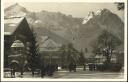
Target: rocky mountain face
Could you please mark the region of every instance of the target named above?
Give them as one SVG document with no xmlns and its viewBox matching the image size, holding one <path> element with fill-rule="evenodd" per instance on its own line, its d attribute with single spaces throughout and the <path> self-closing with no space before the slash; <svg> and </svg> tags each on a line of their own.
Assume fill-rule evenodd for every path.
<svg viewBox="0 0 128 82">
<path fill-rule="evenodd" d="M 87 41 L 85 42 L 87 46 L 88 44 L 88 48 L 91 47 L 90 45 L 93 39 L 94 41 L 99 35 L 103 29 L 105 29 L 112 33 L 116 36 L 120 38 L 122 41 L 123 42 L 124 40 L 124 24 L 118 16 L 107 9 L 101 9 L 96 12 L 89 12 L 88 16 L 83 19 L 83 26 L 80 28 L 78 34 L 79 32 L 81 37 L 82 36 L 84 40 L 81 41 Z M 123 51 L 123 44 L 122 43 L 121 47 Z"/>
<path fill-rule="evenodd" d="M 43 11 L 43 10 L 40 12 L 31 12 L 26 9 L 18 4 L 15 4 L 5 9 L 5 17 L 22 16 L 26 16 L 27 19 L 31 27 L 34 27 L 34 29 L 38 36 L 40 40 L 38 41 L 41 41 L 41 37 L 43 36 L 47 36 L 51 38 L 57 42 L 62 44 L 66 44 L 70 42 L 72 43 L 77 50 L 82 51 L 80 50 L 85 51 L 86 47 L 90 53 L 91 51 L 91 47 L 90 45 L 93 39 L 94 41 L 99 35 L 103 29 L 106 29 L 113 33 L 121 39 L 123 43 L 124 37 L 124 24 L 118 16 L 107 9 L 101 9 L 96 12 L 92 12 L 94 11 L 88 13 L 88 14 L 89 15 L 84 18 L 75 18 L 71 16 L 73 15 L 66 15 L 59 12 L 53 12 Z"/>
</svg>

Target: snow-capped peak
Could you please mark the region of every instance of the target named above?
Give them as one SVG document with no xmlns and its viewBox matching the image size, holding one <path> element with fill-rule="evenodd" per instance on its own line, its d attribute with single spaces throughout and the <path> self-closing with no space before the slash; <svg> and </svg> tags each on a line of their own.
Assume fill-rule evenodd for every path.
<svg viewBox="0 0 128 82">
<path fill-rule="evenodd" d="M 97 10 L 95 15 L 101 15 L 103 13 L 110 13 L 110 10 L 103 8 L 105 9 L 101 9 Z"/>
<path fill-rule="evenodd" d="M 86 23 L 95 16 L 95 17 L 98 16 L 103 15 L 101 14 L 106 14 L 111 13 L 111 11 L 107 9 L 103 8 L 105 9 L 100 9 L 95 12 L 91 11 L 88 13 L 87 17 L 84 18 L 82 24 L 85 24 Z"/>
<path fill-rule="evenodd" d="M 21 17 L 19 16 L 23 17 L 21 16 L 26 16 L 26 13 L 29 11 L 25 10 L 27 9 L 21 6 L 17 3 L 13 5 L 12 5 L 9 7 L 5 9 L 5 16 L 8 17 L 16 16 Z"/>
<path fill-rule="evenodd" d="M 93 11 L 90 11 L 88 14 L 88 16 L 84 18 L 82 25 L 83 24 L 84 24 L 94 17 L 95 15 Z"/>
<path fill-rule="evenodd" d="M 100 9 L 96 11 L 96 15 L 101 15 L 103 9 Z"/>
</svg>

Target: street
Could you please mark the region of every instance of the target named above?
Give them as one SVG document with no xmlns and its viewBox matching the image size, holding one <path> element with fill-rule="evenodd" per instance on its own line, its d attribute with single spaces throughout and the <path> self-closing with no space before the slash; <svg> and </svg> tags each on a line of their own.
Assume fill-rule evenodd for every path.
<svg viewBox="0 0 128 82">
<path fill-rule="evenodd" d="M 47 75 L 42 78 L 43 80 L 43 78 L 46 79 L 123 79 L 123 72 L 106 72 L 92 71 L 86 70 L 88 71 L 84 71 L 81 69 L 77 68 L 76 72 L 69 72 L 68 70 L 64 70 L 60 69 L 61 70 L 56 71 L 52 77 L 47 76 Z M 32 74 L 31 72 L 24 72 L 24 74 L 22 77 L 19 72 L 16 72 L 16 78 L 41 78 L 40 75 L 41 74 L 35 74 L 33 77 Z M 6 71 L 5 76 L 6 77 L 10 78 L 8 77 L 10 77 L 9 72 L 7 73 Z"/>
</svg>

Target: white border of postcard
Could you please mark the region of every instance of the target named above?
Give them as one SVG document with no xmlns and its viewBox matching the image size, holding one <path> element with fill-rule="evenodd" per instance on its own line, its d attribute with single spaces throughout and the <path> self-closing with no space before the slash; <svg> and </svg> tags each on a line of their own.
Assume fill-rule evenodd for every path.
<svg viewBox="0 0 128 82">
<path fill-rule="evenodd" d="M 127 0 L 25 0 L 27 1 L 23 0 L 1 0 L 1 81 L 127 81 Z M 125 67 L 124 65 L 124 78 L 122 79 L 45 79 L 35 78 L 37 79 L 33 78 L 3 78 L 3 53 L 4 55 L 3 49 L 4 51 L 3 47 L 4 43 L 3 45 L 4 41 L 4 1 L 21 2 L 61 2 L 59 3 L 66 2 L 64 3 L 69 2 L 85 2 L 98 3 L 96 2 L 100 3 L 104 3 L 107 2 L 111 3 L 118 2 L 125 2 L 125 11 L 124 9 L 125 13 L 125 18 L 124 16 L 125 20 L 125 30 L 124 28 L 125 34 L 124 34 L 125 36 L 125 43 L 124 47 L 125 57 L 124 61 L 125 59 L 124 63 Z"/>
</svg>

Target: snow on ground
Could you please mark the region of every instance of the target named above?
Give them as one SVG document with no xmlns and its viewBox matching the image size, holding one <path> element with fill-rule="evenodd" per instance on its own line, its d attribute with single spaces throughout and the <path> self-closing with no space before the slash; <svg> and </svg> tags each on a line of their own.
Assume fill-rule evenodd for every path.
<svg viewBox="0 0 128 82">
<path fill-rule="evenodd" d="M 67 70 L 60 70 L 54 73 L 55 74 L 51 77 L 47 76 L 45 76 L 41 79 L 45 78 L 52 79 L 123 79 L 123 72 L 104 72 L 94 71 L 90 71 L 86 70 L 88 71 L 83 71 L 83 69 L 77 69 L 77 71 L 75 72 L 70 72 Z M 24 72 L 24 74 L 22 77 L 19 72 L 16 72 L 16 78 L 41 78 L 40 75 L 41 74 L 35 74 L 35 77 L 34 75 L 33 77 L 31 72 Z M 5 75 L 5 76 L 9 78 L 10 76 L 10 72 L 6 72 Z"/>
</svg>

